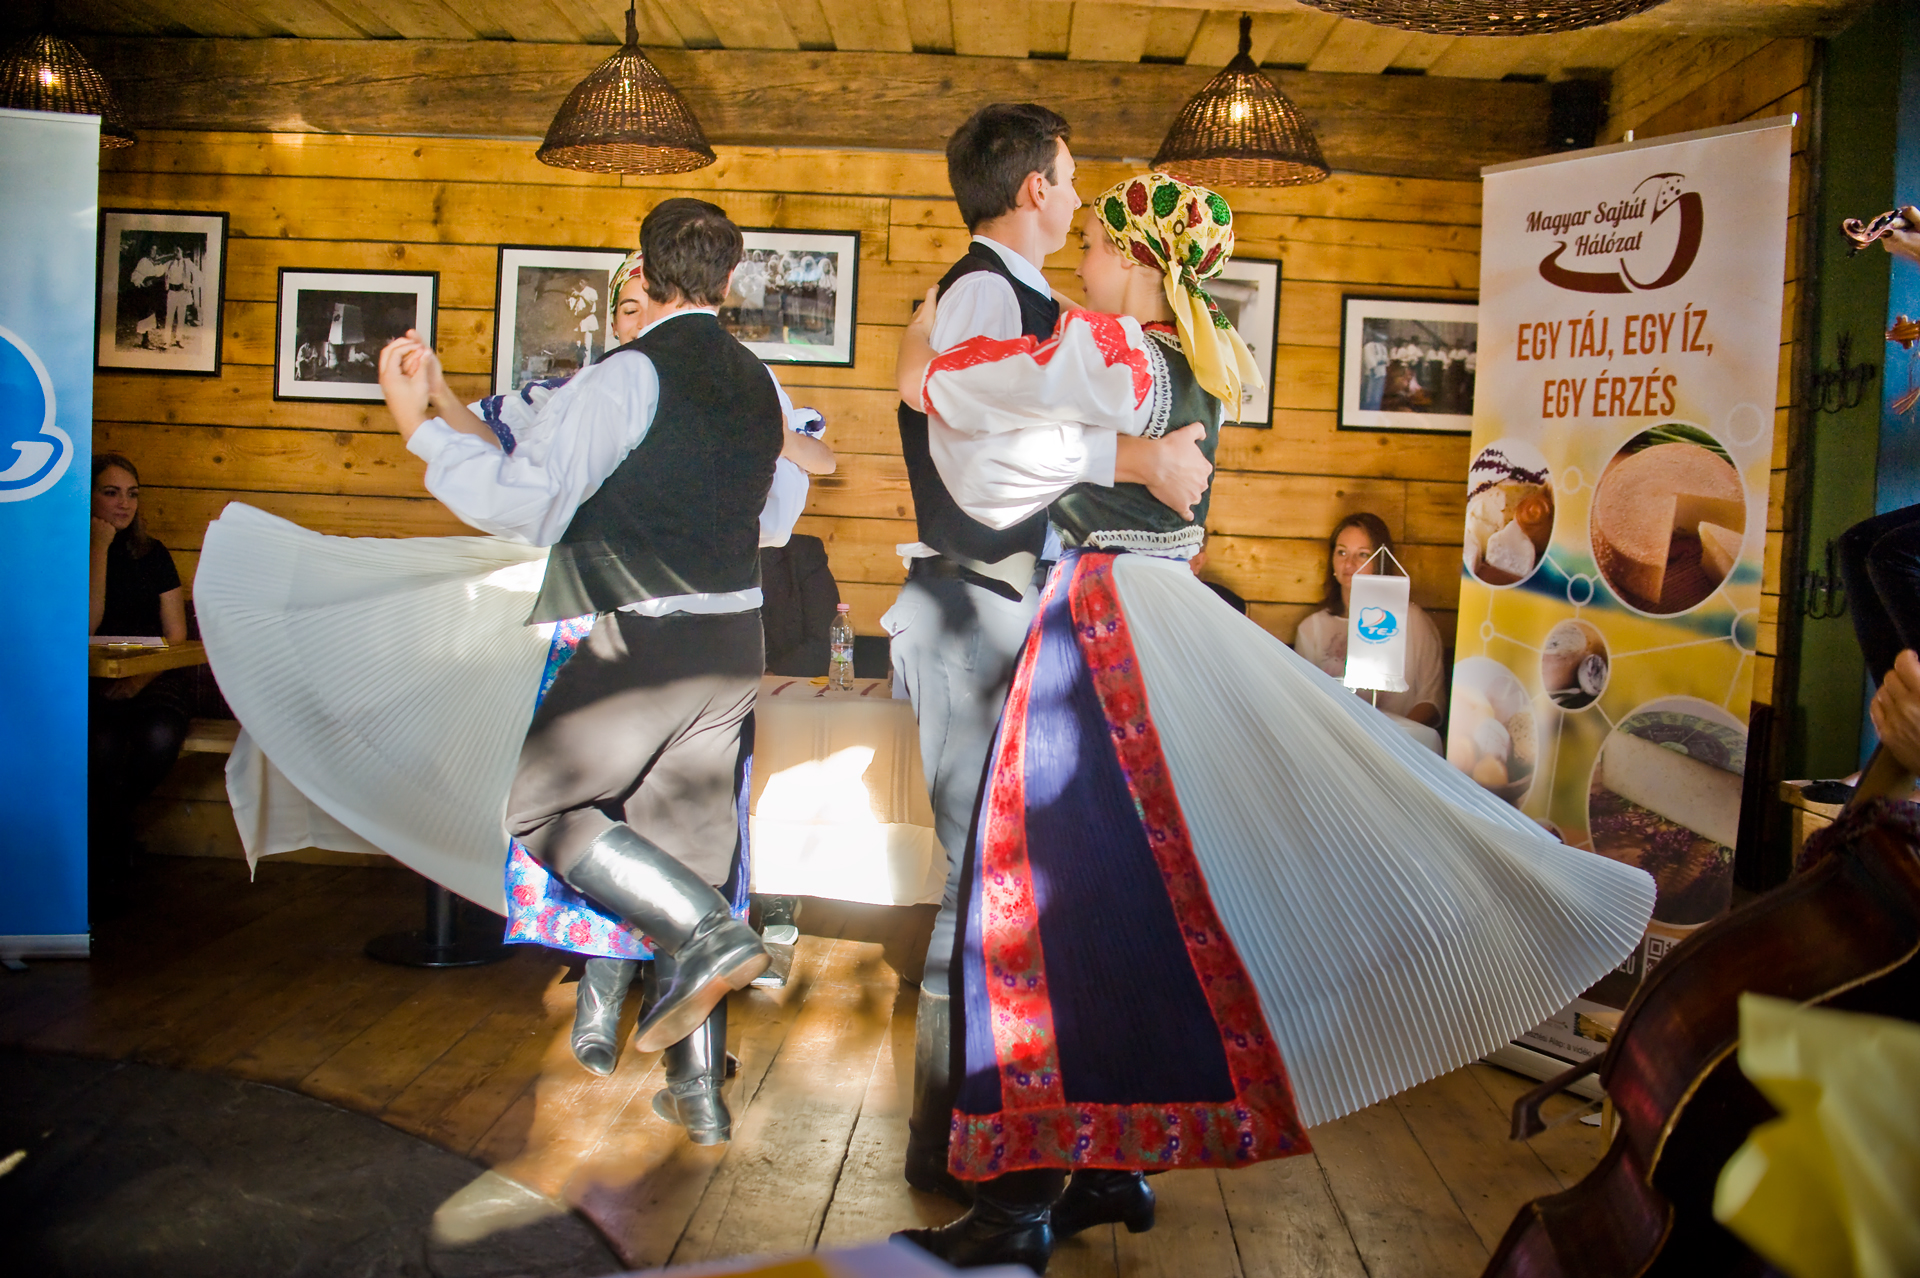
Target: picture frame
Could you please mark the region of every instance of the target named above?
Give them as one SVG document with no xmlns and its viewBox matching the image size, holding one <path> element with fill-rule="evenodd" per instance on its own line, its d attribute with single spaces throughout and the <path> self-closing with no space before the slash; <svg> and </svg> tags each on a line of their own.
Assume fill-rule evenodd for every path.
<svg viewBox="0 0 1920 1278">
<path fill-rule="evenodd" d="M 569 376 L 605 355 L 614 345 L 612 323 L 615 299 L 611 295 L 611 278 L 627 255 L 624 250 L 530 245 L 500 245 L 498 257 L 492 389 L 495 394 L 509 394 L 532 382 Z"/>
<path fill-rule="evenodd" d="M 382 403 L 378 381 L 378 356 L 383 345 L 411 328 L 419 330 L 431 345 L 436 342 L 438 272 L 362 270 L 350 271 L 281 267 L 278 278 L 276 322 L 274 399 L 285 401 Z"/>
<path fill-rule="evenodd" d="M 1477 364 L 1477 302 L 1416 298 L 1343 295 L 1338 429 L 1467 434 L 1472 430 L 1473 393 Z"/>
<path fill-rule="evenodd" d="M 1230 259 L 1219 275 L 1205 282 L 1206 289 L 1248 345 L 1265 384 L 1259 389 L 1244 388 L 1243 401 L 1237 416 L 1229 415 L 1224 424 L 1255 428 L 1271 428 L 1282 267 L 1278 260 L 1237 257 Z"/>
<path fill-rule="evenodd" d="M 744 252 L 718 314 L 723 326 L 766 364 L 850 367 L 854 363 L 860 232 L 743 228 Z"/>
<path fill-rule="evenodd" d="M 219 376 L 221 362 L 229 217 L 227 212 L 109 208 L 100 210 L 98 222 L 95 369 L 101 372 L 131 371 L 194 376 Z"/>
</svg>

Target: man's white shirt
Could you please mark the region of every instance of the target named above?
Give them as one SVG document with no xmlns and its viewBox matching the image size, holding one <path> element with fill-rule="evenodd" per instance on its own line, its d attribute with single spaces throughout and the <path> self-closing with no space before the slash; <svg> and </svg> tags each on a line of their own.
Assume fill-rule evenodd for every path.
<svg viewBox="0 0 1920 1278">
<path fill-rule="evenodd" d="M 422 423 L 408 442 L 408 449 L 427 463 L 426 488 L 466 523 L 507 539 L 547 547 L 559 541 L 580 506 L 592 496 L 650 430 L 659 402 L 659 377 L 652 360 L 636 350 L 584 368 L 548 398 L 531 429 L 516 428 L 514 453 L 508 454 L 493 441 L 458 431 L 436 416 Z M 760 521 L 760 545 L 784 546 L 807 500 L 808 477 L 796 464 L 781 458 Z M 732 592 L 670 596 L 628 604 L 620 610 L 655 617 L 677 612 L 710 614 L 746 611 L 762 604 L 758 587 Z M 687 314 L 715 315 L 713 309 L 690 309 L 667 316 L 642 329 L 642 334 Z M 794 406 L 769 368 L 784 416 L 790 420 Z"/>
<path fill-rule="evenodd" d="M 1022 336 L 1023 324 L 1018 297 L 1009 282 L 994 271 L 974 271 L 958 279 L 939 300 L 929 343 L 937 353 L 977 337 L 1008 341 Z M 1060 459 L 1072 472 L 1066 483 L 1087 482 L 1110 486 L 1113 481 L 1117 434 L 1110 431 L 1095 429 L 1076 432 L 1077 449 Z M 1043 272 L 1019 253 L 985 236 L 974 235 L 971 241 L 993 251 L 1014 278 L 1045 296 L 1052 297 L 1052 289 Z M 904 561 L 937 556 L 938 552 L 921 542 L 897 545 L 896 551 Z M 1062 552 L 1056 531 L 1049 525 L 1042 559 L 1058 559 Z M 941 429 L 937 415 L 930 415 L 930 430 Z"/>
</svg>

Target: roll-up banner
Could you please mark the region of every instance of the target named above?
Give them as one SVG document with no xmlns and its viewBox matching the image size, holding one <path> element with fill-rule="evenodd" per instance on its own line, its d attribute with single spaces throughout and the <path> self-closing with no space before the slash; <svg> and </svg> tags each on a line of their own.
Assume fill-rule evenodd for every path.
<svg viewBox="0 0 1920 1278">
<path fill-rule="evenodd" d="M 7 624 L 0 627 L 0 664 L 10 683 L 0 720 L 0 879 L 0 955 L 84 955 L 88 952 L 86 784 L 89 474 L 99 133 L 98 117 L 0 110 L 0 387 L 0 595 L 8 601 Z"/>
<path fill-rule="evenodd" d="M 1593 1056 L 1642 977 L 1679 939 L 1729 908 L 1758 638 L 1783 290 L 1792 121 L 1779 118 L 1485 169 L 1477 377 L 1448 759 L 1566 842 L 1648 870 L 1659 887 L 1654 919 L 1638 951 L 1562 1013 L 1520 1040 L 1522 1048 L 1570 1062 Z"/>
</svg>

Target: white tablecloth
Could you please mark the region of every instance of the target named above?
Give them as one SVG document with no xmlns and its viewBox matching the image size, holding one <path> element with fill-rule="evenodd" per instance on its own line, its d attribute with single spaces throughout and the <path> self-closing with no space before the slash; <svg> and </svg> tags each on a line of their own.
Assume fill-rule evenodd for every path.
<svg viewBox="0 0 1920 1278">
<path fill-rule="evenodd" d="M 880 904 L 938 903 L 946 873 L 946 857 L 936 838 L 910 703 L 891 698 L 888 680 L 857 679 L 850 691 L 830 691 L 811 680 L 769 676 L 763 680 L 757 705 L 751 801 L 753 891 L 778 895 L 809 895 Z"/>
</svg>

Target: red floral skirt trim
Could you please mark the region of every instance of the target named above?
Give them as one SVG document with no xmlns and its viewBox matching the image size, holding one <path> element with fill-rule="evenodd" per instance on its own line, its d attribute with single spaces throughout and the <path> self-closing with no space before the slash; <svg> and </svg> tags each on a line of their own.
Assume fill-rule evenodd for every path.
<svg viewBox="0 0 1920 1278">
<path fill-rule="evenodd" d="M 1154 726 L 1133 645 L 1112 579 L 1113 554 L 1084 552 L 1049 584 L 1042 610 L 1064 582 L 1076 634 L 1121 768 L 1216 1024 L 1236 1094 L 1232 1102 L 1079 1104 L 1064 1099 L 1025 840 L 1023 763 L 1026 710 L 1038 643 L 1032 639 L 1016 670 L 994 763 L 982 847 L 982 937 L 996 1053 L 1001 1067 L 1002 1112 L 985 1116 L 955 1112 L 950 1166 L 957 1175 L 975 1180 L 1034 1166 L 1156 1169 L 1237 1165 L 1309 1152 L 1284 1064 L 1267 1027 L 1253 984 L 1211 900 Z"/>
</svg>

